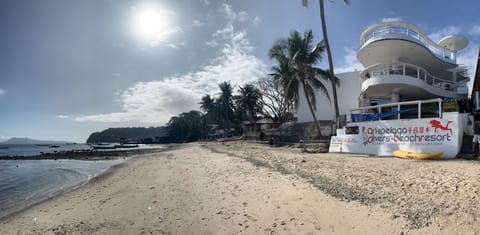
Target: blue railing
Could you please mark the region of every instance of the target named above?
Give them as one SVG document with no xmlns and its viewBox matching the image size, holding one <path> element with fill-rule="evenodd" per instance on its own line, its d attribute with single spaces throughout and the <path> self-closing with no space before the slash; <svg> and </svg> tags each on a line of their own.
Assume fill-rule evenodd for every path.
<svg viewBox="0 0 480 235">
<path fill-rule="evenodd" d="M 361 107 L 357 109 L 352 110 L 350 116 L 350 122 L 362 122 L 366 121 L 387 120 L 409 119 L 432 118 L 441 118 L 442 112 L 442 102 L 446 102 L 439 98 L 436 99 L 426 100 L 411 101 L 378 105 L 374 106 Z"/>
</svg>

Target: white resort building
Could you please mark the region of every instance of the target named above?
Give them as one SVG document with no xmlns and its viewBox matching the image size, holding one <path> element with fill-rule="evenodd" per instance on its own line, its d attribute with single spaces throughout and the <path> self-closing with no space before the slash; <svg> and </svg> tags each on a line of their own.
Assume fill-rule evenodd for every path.
<svg viewBox="0 0 480 235">
<path fill-rule="evenodd" d="M 473 119 L 466 113 L 468 94 L 467 84 L 469 80 L 466 67 L 456 64 L 456 53 L 468 46 L 468 40 L 462 36 L 450 35 L 435 43 L 417 27 L 403 22 L 386 22 L 369 27 L 360 36 L 361 47 L 356 55 L 365 70 L 338 74 L 341 83 L 338 89 L 339 108 L 345 124 L 336 130 L 330 144 L 330 152 L 343 152 L 414 158 L 453 158 L 459 153 L 464 135 L 471 135 L 473 130 L 472 125 Z M 325 99 L 317 99 L 317 120 L 334 120 L 333 106 Z M 313 120 L 304 99 L 297 109 L 297 122 L 309 122 Z M 466 104 L 460 108 L 459 103 Z M 324 95 L 318 92 L 318 97 Z"/>
</svg>

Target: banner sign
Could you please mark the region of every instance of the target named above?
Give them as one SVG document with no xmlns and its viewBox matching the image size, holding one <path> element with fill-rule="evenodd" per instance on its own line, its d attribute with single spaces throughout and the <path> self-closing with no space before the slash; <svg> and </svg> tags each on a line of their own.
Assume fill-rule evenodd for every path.
<svg viewBox="0 0 480 235">
<path fill-rule="evenodd" d="M 443 158 L 454 158 L 458 153 L 460 149 L 461 141 L 459 133 L 463 133 L 459 124 L 460 119 L 458 113 L 444 113 L 443 118 L 408 119 L 394 120 L 388 120 L 364 122 L 349 123 L 346 128 L 358 128 L 358 134 L 347 134 L 332 137 L 329 152 L 341 152 L 370 154 L 384 156 L 392 156 L 394 150 L 403 150 L 411 152 L 419 152 L 423 153 L 444 151 Z"/>
</svg>

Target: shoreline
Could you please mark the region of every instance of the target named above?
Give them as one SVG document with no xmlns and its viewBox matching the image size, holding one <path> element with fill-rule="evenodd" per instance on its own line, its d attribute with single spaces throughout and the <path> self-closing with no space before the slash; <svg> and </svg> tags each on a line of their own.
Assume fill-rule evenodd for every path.
<svg viewBox="0 0 480 235">
<path fill-rule="evenodd" d="M 164 149 L 172 148 L 165 144 L 165 147 L 151 148 L 124 149 L 108 151 L 96 150 L 79 150 L 63 151 L 51 153 L 45 153 L 34 155 L 4 155 L 0 156 L 0 160 L 57 160 L 61 159 L 82 160 L 110 160 L 110 158 L 124 157 L 128 157 L 134 155 L 138 155 L 152 153 Z"/>
<path fill-rule="evenodd" d="M 106 177 L 111 174 L 112 174 L 135 157 L 143 157 L 147 155 L 162 152 L 181 147 L 179 145 L 174 147 L 167 147 L 163 148 L 147 149 L 150 151 L 139 151 L 133 150 L 115 151 L 118 152 L 114 154 L 102 155 L 102 151 L 97 151 L 98 155 L 91 157 L 85 154 L 89 152 L 82 152 L 82 157 L 74 156 L 69 156 L 66 158 L 46 158 L 38 159 L 40 158 L 26 159 L 0 159 L 0 160 L 76 160 L 83 161 L 81 160 L 92 161 L 109 161 L 117 159 L 120 157 L 123 157 L 124 161 L 113 165 L 100 172 L 96 175 L 86 180 L 70 186 L 67 188 L 56 191 L 52 194 L 35 200 L 26 204 L 15 208 L 8 212 L 4 214 L 0 214 L 0 222 L 5 219 L 44 202 L 63 195 L 67 193 L 73 192 L 78 189 L 84 186 L 101 178 Z M 62 154 L 60 153 L 56 153 L 51 155 Z M 121 153 L 126 154 L 127 155 L 121 155 Z"/>
<path fill-rule="evenodd" d="M 323 233 L 336 234 L 457 234 L 474 231 L 480 232 L 480 222 L 474 220 L 480 211 L 477 197 L 471 197 L 479 191 L 467 191 L 480 185 L 469 177 L 477 174 L 478 163 L 469 167 L 466 161 L 437 161 L 423 162 L 384 158 L 356 157 L 334 154 L 302 154 L 299 149 L 281 147 L 277 148 L 244 142 L 226 145 L 215 143 L 200 143 L 186 144 L 163 152 L 141 155 L 121 164 L 111 168 L 81 187 L 50 199 L 4 218 L 0 219 L 0 233 L 9 234 L 53 233 L 58 234 L 158 234 L 179 233 L 236 234 L 240 233 L 253 234 Z M 447 172 L 445 179 L 435 177 L 437 173 L 444 176 Z M 431 178 L 421 176 L 425 173 L 433 174 Z M 410 174 L 418 171 L 418 176 Z"/>
<path fill-rule="evenodd" d="M 130 157 L 124 161 L 114 165 L 108 168 L 91 178 L 80 182 L 67 188 L 59 190 L 50 195 L 36 200 L 26 204 L 20 207 L 14 208 L 12 211 L 5 214 L 0 214 L 0 222 L 4 219 L 15 215 L 34 206 L 55 198 L 60 197 L 65 194 L 71 192 L 73 192 L 79 188 L 86 185 L 94 180 L 99 177 L 107 173 L 114 168 L 120 165 L 125 164 L 130 160 L 131 160 L 131 157 Z M 72 159 L 75 160 L 77 159 Z"/>
</svg>

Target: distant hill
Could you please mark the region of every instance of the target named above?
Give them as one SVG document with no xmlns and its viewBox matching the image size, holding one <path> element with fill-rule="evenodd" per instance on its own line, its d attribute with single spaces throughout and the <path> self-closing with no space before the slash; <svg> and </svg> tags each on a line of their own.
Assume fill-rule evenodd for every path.
<svg viewBox="0 0 480 235">
<path fill-rule="evenodd" d="M 9 140 L 2 142 L 0 142 L 0 144 L 16 145 L 27 144 L 65 144 L 68 142 L 64 141 L 60 141 L 42 140 L 38 140 L 27 138 L 21 138 L 13 137 L 15 138 L 10 138 Z"/>
<path fill-rule="evenodd" d="M 87 143 L 100 143 L 105 142 L 114 143 L 123 142 L 127 142 L 131 141 L 139 143 L 164 143 L 167 135 L 167 131 L 166 127 L 151 127 L 147 128 L 143 127 L 126 127 L 124 128 L 109 128 L 100 132 L 95 132 L 90 135 L 87 140 Z"/>
</svg>

